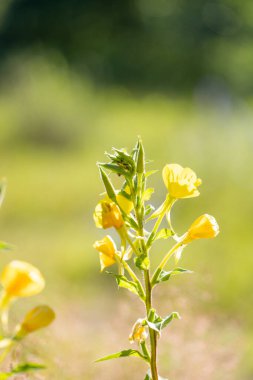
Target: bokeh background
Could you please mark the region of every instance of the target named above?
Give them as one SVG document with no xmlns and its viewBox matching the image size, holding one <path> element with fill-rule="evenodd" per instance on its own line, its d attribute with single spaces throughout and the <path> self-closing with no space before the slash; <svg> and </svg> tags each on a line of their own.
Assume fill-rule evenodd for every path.
<svg viewBox="0 0 253 380">
<path fill-rule="evenodd" d="M 157 206 L 163 201 L 166 191 L 161 178 L 161 169 L 166 163 L 176 162 L 194 169 L 203 181 L 200 198 L 178 202 L 173 210 L 173 224 L 180 235 L 198 215 L 207 212 L 216 216 L 221 232 L 216 240 L 194 242 L 184 254 L 181 265 L 194 271 L 194 275 L 186 275 L 165 284 L 156 291 L 156 304 L 162 315 L 177 309 L 183 320 L 174 322 L 163 335 L 160 342 L 160 374 L 175 380 L 249 380 L 253 378 L 253 274 L 252 229 L 253 91 L 253 4 L 251 0 L 155 0 L 71 0 L 0 0 L 0 174 L 8 178 L 8 189 L 0 219 L 1 240 L 14 244 L 14 250 L 1 256 L 2 265 L 14 258 L 23 259 L 39 266 L 47 281 L 47 287 L 41 296 L 17 303 L 12 314 L 14 324 L 29 307 L 39 302 L 51 303 L 57 313 L 57 320 L 49 330 L 37 334 L 27 340 L 27 349 L 33 358 L 39 354 L 49 369 L 30 378 L 66 380 L 138 380 L 144 377 L 145 366 L 136 359 L 125 359 L 94 365 L 95 358 L 129 347 L 128 337 L 132 324 L 145 312 L 133 295 L 117 289 L 112 279 L 99 273 L 98 253 L 92 248 L 93 242 L 103 236 L 103 231 L 95 230 L 92 214 L 102 189 L 95 162 L 104 160 L 104 151 L 110 151 L 112 146 L 132 148 L 138 135 L 142 136 L 148 158 L 154 160 L 149 166 L 160 171 L 149 180 L 156 190 L 152 203 Z M 153 255 L 156 262 L 167 249 L 170 242 L 156 243 Z"/>
</svg>

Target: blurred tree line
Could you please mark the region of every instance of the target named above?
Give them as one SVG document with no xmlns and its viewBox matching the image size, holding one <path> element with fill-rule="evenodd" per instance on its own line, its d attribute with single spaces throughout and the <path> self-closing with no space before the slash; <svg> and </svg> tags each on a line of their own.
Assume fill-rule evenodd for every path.
<svg viewBox="0 0 253 380">
<path fill-rule="evenodd" d="M 14 52 L 44 52 L 57 50 L 63 55 L 70 66 L 82 74 L 92 77 L 94 81 L 101 85 L 116 84 L 140 90 L 149 89 L 177 93 L 190 93 L 196 89 L 206 88 L 215 91 L 245 95 L 252 95 L 253 88 L 253 2 L 249 0 L 218 0 L 214 1 L 202 0 L 70 0 L 1 0 L 5 5 L 0 26 L 0 45 L 2 60 Z"/>
</svg>

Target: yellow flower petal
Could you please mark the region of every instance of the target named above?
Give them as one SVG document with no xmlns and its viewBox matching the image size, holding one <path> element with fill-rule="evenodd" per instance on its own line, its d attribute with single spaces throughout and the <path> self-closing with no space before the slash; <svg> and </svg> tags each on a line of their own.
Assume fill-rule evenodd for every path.
<svg viewBox="0 0 253 380">
<path fill-rule="evenodd" d="M 114 242 L 111 237 L 108 235 L 101 240 L 94 243 L 94 248 L 98 250 L 99 251 L 100 259 L 101 271 L 106 267 L 113 265 L 116 261 L 115 257 L 116 251 L 116 246 Z"/>
<path fill-rule="evenodd" d="M 41 305 L 36 307 L 27 313 L 23 321 L 18 327 L 16 337 L 20 338 L 27 334 L 48 326 L 48 325 L 52 323 L 55 318 L 55 314 L 54 312 L 49 306 L 45 305 Z"/>
<path fill-rule="evenodd" d="M 184 238 L 184 242 L 187 243 L 193 240 L 203 238 L 213 238 L 217 236 L 219 232 L 219 226 L 217 222 L 214 217 L 208 214 L 204 214 L 197 218 L 190 227 Z"/>
<path fill-rule="evenodd" d="M 197 187 L 201 184 L 201 180 L 197 178 L 196 173 L 189 168 L 184 168 L 177 164 L 167 164 L 164 168 L 162 173 L 164 182 L 168 190 L 171 197 L 177 199 L 182 198 L 186 198 L 195 197 L 199 195 L 199 190 L 198 192 Z"/>
<path fill-rule="evenodd" d="M 128 215 L 133 209 L 133 202 L 125 197 L 124 195 L 120 194 L 119 193 L 116 197 L 118 203 L 121 209 Z"/>
<path fill-rule="evenodd" d="M 134 325 L 131 334 L 129 335 L 129 339 L 130 343 L 135 343 L 133 342 L 141 343 L 147 339 L 148 335 L 146 326 L 143 326 L 143 319 L 138 319 Z"/>
<path fill-rule="evenodd" d="M 43 289 L 45 285 L 45 281 L 40 272 L 37 268 L 27 262 L 21 261 L 16 260 L 9 263 L 3 270 L 0 277 L 0 281 L 8 298 L 23 297 L 28 297 L 40 293 Z"/>
<path fill-rule="evenodd" d="M 106 229 L 112 227 L 116 227 L 114 228 L 119 229 L 124 223 L 119 207 L 113 202 L 110 200 L 105 200 L 107 199 L 100 201 L 97 205 L 95 209 L 94 216 L 95 223 L 98 228 L 102 228 Z"/>
</svg>

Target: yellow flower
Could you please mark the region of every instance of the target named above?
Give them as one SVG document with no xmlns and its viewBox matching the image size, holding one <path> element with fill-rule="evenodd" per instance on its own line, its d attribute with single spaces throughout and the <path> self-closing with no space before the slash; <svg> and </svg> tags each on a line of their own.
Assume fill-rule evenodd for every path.
<svg viewBox="0 0 253 380">
<path fill-rule="evenodd" d="M 98 250 L 99 252 L 100 258 L 101 272 L 106 267 L 113 265 L 116 261 L 115 256 L 117 249 L 116 251 L 116 246 L 114 242 L 111 237 L 108 235 L 101 240 L 94 243 L 94 248 Z"/>
<path fill-rule="evenodd" d="M 176 199 L 181 198 L 186 198 L 195 197 L 199 195 L 199 190 L 198 192 L 197 187 L 201 184 L 201 180 L 197 178 L 196 173 L 189 168 L 184 168 L 177 164 L 167 164 L 163 169 L 162 173 L 164 182 L 168 190 L 171 197 Z"/>
<path fill-rule="evenodd" d="M 121 209 L 128 215 L 133 209 L 133 202 L 125 197 L 125 196 L 119 193 L 116 196 L 117 201 Z"/>
<path fill-rule="evenodd" d="M 190 227 L 183 240 L 184 243 L 188 243 L 193 240 L 203 238 L 213 238 L 217 236 L 219 232 L 219 226 L 217 222 L 213 216 L 206 214 L 204 214 L 197 218 Z"/>
<path fill-rule="evenodd" d="M 135 343 L 133 342 L 141 343 L 147 339 L 148 335 L 146 326 L 143 326 L 143 319 L 138 319 L 134 325 L 131 334 L 129 335 L 129 339 L 130 343 Z"/>
<path fill-rule="evenodd" d="M 46 327 L 50 324 L 52 323 L 55 318 L 55 314 L 54 312 L 49 306 L 45 305 L 41 305 L 36 307 L 27 313 L 22 323 L 18 326 L 16 336 L 14 337 L 19 338 L 21 338 L 30 333 L 42 328 Z"/>
<path fill-rule="evenodd" d="M 0 282 L 4 288 L 5 298 L 11 299 L 18 297 L 28 297 L 40 293 L 43 289 L 45 285 L 45 281 L 40 272 L 37 268 L 27 262 L 21 261 L 16 260 L 9 263 L 3 270 L 0 276 Z"/>
<path fill-rule="evenodd" d="M 118 229 L 123 226 L 124 222 L 119 208 L 115 203 L 110 200 L 104 200 L 100 201 L 97 205 L 95 209 L 94 216 L 95 223 L 98 228 L 102 228 L 106 229 L 112 227 L 116 227 L 114 228 Z"/>
</svg>

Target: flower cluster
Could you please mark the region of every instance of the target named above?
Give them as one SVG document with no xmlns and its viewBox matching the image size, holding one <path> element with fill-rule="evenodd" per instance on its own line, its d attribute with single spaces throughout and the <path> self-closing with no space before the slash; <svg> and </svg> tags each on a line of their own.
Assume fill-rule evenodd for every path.
<svg viewBox="0 0 253 380">
<path fill-rule="evenodd" d="M 29 334 L 41 328 L 48 326 L 55 319 L 55 313 L 48 305 L 40 305 L 29 311 L 18 325 L 14 327 L 13 331 L 9 331 L 9 311 L 12 305 L 16 300 L 36 295 L 40 293 L 45 288 L 45 281 L 40 271 L 34 266 L 24 261 L 14 260 L 5 266 L 0 274 L 0 284 L 2 288 L 0 295 L 0 316 L 1 328 L 0 347 L 3 351 L 0 357 L 0 364 L 3 362 L 8 353 L 13 349 L 16 343 L 19 342 Z M 5 373 L 1 373 L 1 375 L 8 377 L 13 373 L 18 373 L 18 368 L 22 367 L 13 367 L 12 372 Z M 0 199 L 2 200 L 1 194 L 3 194 L 4 188 L 0 185 Z M 6 249 L 10 246 L 1 242 L 1 247 Z M 26 365 L 29 370 L 29 363 Z"/>
<path fill-rule="evenodd" d="M 198 189 L 202 182 L 191 168 L 183 167 L 178 164 L 166 164 L 162 171 L 162 176 L 167 192 L 165 199 L 161 206 L 155 210 L 149 202 L 155 189 L 147 188 L 147 179 L 151 173 L 146 172 L 145 167 L 146 163 L 144 149 L 140 139 L 130 154 L 125 150 L 114 149 L 114 154 L 108 154 L 110 163 L 98 163 L 100 175 L 106 191 L 106 197 L 99 202 L 95 208 L 94 219 L 96 226 L 103 229 L 114 228 L 118 236 L 119 245 L 108 235 L 94 243 L 94 248 L 99 251 L 101 271 L 110 266 L 117 264 L 118 272 L 106 272 L 115 277 L 119 287 L 125 288 L 138 296 L 145 305 L 146 314 L 145 318 L 138 318 L 129 337 L 131 343 L 136 342 L 141 350 L 125 350 L 101 359 L 105 360 L 113 358 L 133 355 L 141 357 L 149 364 L 151 377 L 147 375 L 147 379 L 158 380 L 158 374 L 156 360 L 157 337 L 161 336 L 161 331 L 174 319 L 180 318 L 177 312 L 170 313 L 167 317 L 160 317 L 152 306 L 152 291 L 155 286 L 170 279 L 171 275 L 189 273 L 190 271 L 177 267 L 169 271 L 164 270 L 168 262 L 173 256 L 177 264 L 185 247 L 193 241 L 198 239 L 213 238 L 219 233 L 219 227 L 214 217 L 207 214 L 200 215 L 181 237 L 176 234 L 171 221 L 171 211 L 177 200 L 197 197 L 200 193 Z M 174 240 L 174 244 L 164 256 L 162 260 L 152 274 L 150 270 L 150 251 L 155 241 L 162 238 Z M 122 187 L 119 191 L 114 188 L 111 178 L 114 173 L 123 178 Z M 155 220 L 152 228 L 148 232 L 145 223 Z M 165 219 L 168 223 L 167 227 L 160 227 Z M 149 348 L 145 345 L 149 336 Z M 137 276 L 141 270 L 142 276 Z"/>
</svg>

